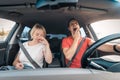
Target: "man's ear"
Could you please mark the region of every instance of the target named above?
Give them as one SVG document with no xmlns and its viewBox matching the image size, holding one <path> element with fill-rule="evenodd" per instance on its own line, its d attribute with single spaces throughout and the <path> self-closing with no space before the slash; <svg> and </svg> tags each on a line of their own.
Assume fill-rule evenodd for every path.
<svg viewBox="0 0 120 80">
<path fill-rule="evenodd" d="M 69 26 L 68 29 L 67 36 L 70 36 L 71 35 L 70 28 Z"/>
<path fill-rule="evenodd" d="M 69 32 L 70 31 L 70 27 L 68 27 Z"/>
</svg>

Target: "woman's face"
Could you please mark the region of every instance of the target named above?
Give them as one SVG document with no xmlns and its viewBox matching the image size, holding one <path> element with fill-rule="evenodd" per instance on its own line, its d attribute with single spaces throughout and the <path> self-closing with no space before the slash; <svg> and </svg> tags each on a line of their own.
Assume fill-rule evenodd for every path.
<svg viewBox="0 0 120 80">
<path fill-rule="evenodd" d="M 71 22 L 70 20 L 69 27 L 68 28 L 70 32 L 74 32 L 78 29 L 80 29 L 80 27 L 78 21 L 74 20 L 72 20 Z"/>
<path fill-rule="evenodd" d="M 42 37 L 46 36 L 45 35 L 42 29 L 39 29 L 35 30 L 33 34 L 33 38 L 34 40 L 38 40 L 38 42 L 41 38 Z"/>
</svg>

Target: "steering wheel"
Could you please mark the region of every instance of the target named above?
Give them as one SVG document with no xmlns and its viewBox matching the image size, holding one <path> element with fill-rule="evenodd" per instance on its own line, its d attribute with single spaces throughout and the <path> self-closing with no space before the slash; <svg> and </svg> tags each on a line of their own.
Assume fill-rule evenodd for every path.
<svg viewBox="0 0 120 80">
<path fill-rule="evenodd" d="M 83 68 L 85 68 L 92 62 L 88 59 L 90 56 L 90 54 L 91 56 L 96 49 L 97 48 L 103 44 L 110 41 L 117 39 L 119 39 L 120 38 L 120 34 L 118 33 L 115 34 L 112 34 L 102 38 L 98 40 L 89 47 L 85 52 L 82 57 L 81 62 Z M 98 65 L 99 68 L 104 68 L 102 65 L 94 64 L 97 65 Z M 105 69 L 101 69 L 103 70 Z"/>
</svg>

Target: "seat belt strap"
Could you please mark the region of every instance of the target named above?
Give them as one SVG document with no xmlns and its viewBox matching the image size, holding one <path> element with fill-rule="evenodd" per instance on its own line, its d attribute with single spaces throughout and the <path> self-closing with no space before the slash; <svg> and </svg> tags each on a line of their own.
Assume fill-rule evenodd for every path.
<svg viewBox="0 0 120 80">
<path fill-rule="evenodd" d="M 76 51 L 71 60 L 70 59 L 66 65 L 68 68 L 70 66 L 73 60 L 82 46 L 83 42 L 85 41 L 86 37 L 83 37 L 79 45 L 76 50 Z"/>
<path fill-rule="evenodd" d="M 21 49 L 22 49 L 24 53 L 27 58 L 35 68 L 41 68 L 31 57 L 28 52 L 25 48 L 20 40 L 18 40 L 19 45 Z"/>
</svg>

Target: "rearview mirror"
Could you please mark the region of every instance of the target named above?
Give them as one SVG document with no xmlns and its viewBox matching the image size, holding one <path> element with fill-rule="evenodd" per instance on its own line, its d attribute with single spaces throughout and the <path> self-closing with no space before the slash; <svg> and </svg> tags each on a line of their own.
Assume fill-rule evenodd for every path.
<svg viewBox="0 0 120 80">
<path fill-rule="evenodd" d="M 48 5 L 51 6 L 57 5 L 63 3 L 61 4 L 66 4 L 67 7 L 67 4 L 72 4 L 70 5 L 78 3 L 78 0 L 37 0 L 36 4 L 36 8 L 40 8 Z"/>
</svg>

